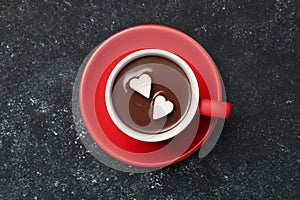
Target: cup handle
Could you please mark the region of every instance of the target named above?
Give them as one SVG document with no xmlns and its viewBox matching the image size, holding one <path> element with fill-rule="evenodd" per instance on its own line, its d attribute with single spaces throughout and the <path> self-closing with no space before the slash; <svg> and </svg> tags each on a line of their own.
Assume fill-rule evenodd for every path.
<svg viewBox="0 0 300 200">
<path fill-rule="evenodd" d="M 231 114 L 232 110 L 232 104 L 228 102 L 214 101 L 216 100 L 206 99 L 200 99 L 199 112 L 200 115 L 209 116 L 219 118 L 229 118 Z"/>
</svg>

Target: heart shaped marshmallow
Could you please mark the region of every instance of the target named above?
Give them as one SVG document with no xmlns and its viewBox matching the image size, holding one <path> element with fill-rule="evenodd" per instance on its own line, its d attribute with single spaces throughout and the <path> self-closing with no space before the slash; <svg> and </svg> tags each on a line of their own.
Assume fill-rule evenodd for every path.
<svg viewBox="0 0 300 200">
<path fill-rule="evenodd" d="M 174 106 L 173 103 L 167 100 L 165 100 L 167 99 L 163 96 L 160 95 L 155 98 L 153 112 L 153 118 L 154 120 L 159 119 L 166 116 L 173 111 Z"/>
<path fill-rule="evenodd" d="M 145 97 L 148 98 L 150 97 L 151 85 L 151 81 L 152 83 L 151 77 L 147 74 L 142 74 L 140 77 L 131 79 L 129 83 L 129 85 L 132 89 L 136 91 Z"/>
</svg>

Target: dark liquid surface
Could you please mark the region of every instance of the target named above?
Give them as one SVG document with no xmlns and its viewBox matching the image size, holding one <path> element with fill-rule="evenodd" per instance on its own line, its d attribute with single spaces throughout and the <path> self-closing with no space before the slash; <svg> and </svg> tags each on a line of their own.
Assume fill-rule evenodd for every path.
<svg viewBox="0 0 300 200">
<path fill-rule="evenodd" d="M 149 56 L 140 58 L 126 65 L 119 73 L 115 80 L 112 91 L 112 100 L 114 108 L 118 116 L 127 126 L 136 131 L 147 134 L 157 134 L 165 132 L 175 127 L 184 117 L 190 105 L 191 93 L 190 84 L 186 75 L 178 65 L 167 59 L 155 56 Z M 147 98 L 134 90 L 129 86 L 129 82 L 134 78 L 139 78 L 142 74 L 146 74 L 150 76 L 152 80 L 151 83 L 151 88 L 150 97 Z M 174 107 L 172 111 L 167 116 L 157 119 L 153 119 L 153 109 L 155 98 L 158 96 L 163 96 L 169 101 L 173 103 Z"/>
</svg>

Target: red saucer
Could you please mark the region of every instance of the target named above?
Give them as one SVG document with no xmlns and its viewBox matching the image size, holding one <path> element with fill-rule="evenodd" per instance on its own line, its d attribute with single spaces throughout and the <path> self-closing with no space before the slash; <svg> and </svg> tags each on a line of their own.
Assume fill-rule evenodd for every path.
<svg viewBox="0 0 300 200">
<path fill-rule="evenodd" d="M 199 149 L 209 136 L 215 127 L 217 119 L 203 116 L 196 116 L 189 127 L 184 131 L 172 139 L 166 141 L 153 143 L 144 142 L 136 140 L 128 136 L 119 130 L 112 121 L 109 115 L 105 105 L 104 97 L 106 82 L 110 73 L 118 61 L 130 53 L 141 49 L 150 48 L 162 49 L 176 54 L 182 58 L 190 65 L 196 76 L 199 86 L 200 98 L 222 101 L 222 87 L 218 71 L 214 63 L 208 54 L 197 42 L 187 35 L 175 29 L 159 25 L 141 25 L 126 29 L 112 36 L 103 42 L 93 53 L 86 64 L 84 71 L 82 75 L 79 90 L 79 102 L 82 118 L 90 135 L 103 150 L 113 157 L 128 164 L 143 167 L 162 167 L 179 161 L 187 157 Z M 196 131 L 191 130 L 196 127 Z"/>
</svg>

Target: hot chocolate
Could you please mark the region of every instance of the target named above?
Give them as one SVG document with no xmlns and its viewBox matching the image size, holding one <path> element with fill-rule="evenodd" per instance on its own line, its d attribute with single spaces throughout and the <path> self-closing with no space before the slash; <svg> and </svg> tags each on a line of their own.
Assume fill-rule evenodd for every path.
<svg viewBox="0 0 300 200">
<path fill-rule="evenodd" d="M 184 118 L 189 109 L 191 98 L 191 88 L 189 80 L 184 72 L 177 64 L 170 60 L 162 57 L 154 56 L 147 56 L 145 57 L 139 58 L 127 64 L 119 73 L 115 79 L 112 89 L 112 101 L 114 109 L 120 120 L 129 127 L 134 130 L 144 134 L 156 134 L 163 133 L 172 129 Z"/>
</svg>

